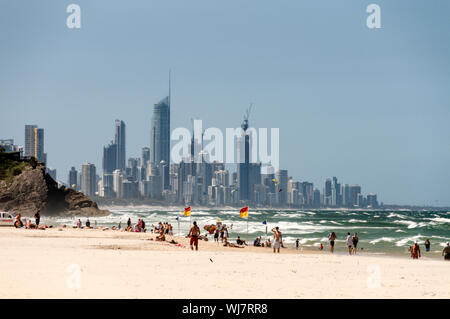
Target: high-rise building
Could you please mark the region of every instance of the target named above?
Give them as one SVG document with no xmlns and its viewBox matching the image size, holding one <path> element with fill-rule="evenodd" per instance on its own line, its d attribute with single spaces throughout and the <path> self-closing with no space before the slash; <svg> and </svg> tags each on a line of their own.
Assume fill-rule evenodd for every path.
<svg viewBox="0 0 450 319">
<path fill-rule="evenodd" d="M 331 206 L 332 202 L 332 183 L 331 179 L 328 178 L 325 180 L 325 184 L 323 194 L 323 205 L 327 207 L 327 206 Z"/>
<path fill-rule="evenodd" d="M 47 158 L 44 152 L 44 128 L 39 128 L 35 125 L 25 125 L 25 152 L 24 156 L 30 156 L 41 162 L 46 163 Z"/>
<path fill-rule="evenodd" d="M 379 204 L 378 206 L 377 195 L 375 194 L 368 194 L 367 197 L 367 206 L 371 206 L 373 208 L 378 208 Z"/>
<path fill-rule="evenodd" d="M 94 164 L 86 163 L 85 162 L 82 166 L 82 192 L 87 196 L 94 196 L 96 191 L 97 183 L 96 168 Z"/>
<path fill-rule="evenodd" d="M 142 161 L 141 165 L 144 167 L 147 167 L 148 163 L 148 162 L 150 159 L 150 148 L 146 147 L 145 147 L 143 148 L 142 149 Z"/>
<path fill-rule="evenodd" d="M 112 142 L 111 143 L 103 148 L 103 174 L 112 174 L 114 170 L 118 169 L 117 160 L 117 155 L 118 149 L 117 145 Z"/>
<path fill-rule="evenodd" d="M 169 189 L 169 180 L 170 158 L 170 93 L 169 96 L 154 105 L 151 127 L 150 156 L 150 162 L 160 168 L 160 173 L 164 180 L 162 182 L 163 189 Z"/>
<path fill-rule="evenodd" d="M 250 135 L 248 131 L 249 125 L 248 118 L 246 117 L 241 125 L 242 131 L 241 135 L 237 139 L 237 156 L 238 160 L 237 167 L 237 176 L 239 192 L 239 199 L 245 201 L 249 201 L 252 197 L 251 190 L 249 189 L 250 177 Z"/>
<path fill-rule="evenodd" d="M 125 170 L 126 164 L 126 126 L 124 122 L 120 120 L 116 120 L 115 123 L 115 143 L 117 146 L 116 161 L 117 169 L 124 170 Z"/>
<path fill-rule="evenodd" d="M 165 163 L 170 163 L 170 95 L 154 105 L 151 127 L 150 159 L 151 163 L 156 165 L 160 165 L 161 161 L 165 161 Z"/>
<path fill-rule="evenodd" d="M 350 186 L 350 201 L 349 206 L 353 207 L 354 206 L 359 206 L 360 202 L 358 199 L 360 194 L 361 194 L 361 186 L 357 185 L 352 185 L 354 186 Z"/>
<path fill-rule="evenodd" d="M 74 168 L 76 167 L 71 167 L 71 170 L 69 171 L 68 182 L 69 187 L 75 190 L 79 189 L 78 188 L 78 171 Z"/>
<path fill-rule="evenodd" d="M 278 204 L 282 206 L 287 204 L 287 200 L 288 198 L 287 194 L 288 178 L 288 171 L 286 170 L 278 170 L 276 173 L 276 178 L 278 182 L 277 187 L 278 185 L 277 193 L 278 191 Z"/>
</svg>

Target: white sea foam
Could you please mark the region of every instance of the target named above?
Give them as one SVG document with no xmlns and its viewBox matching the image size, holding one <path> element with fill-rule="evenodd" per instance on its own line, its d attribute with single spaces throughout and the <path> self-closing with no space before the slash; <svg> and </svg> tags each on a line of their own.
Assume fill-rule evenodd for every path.
<svg viewBox="0 0 450 319">
<path fill-rule="evenodd" d="M 405 219 L 406 217 L 406 216 L 392 212 L 387 216 L 387 218 L 391 218 L 396 217 L 401 219 Z"/>
<path fill-rule="evenodd" d="M 396 239 L 395 238 L 389 237 L 383 237 L 381 238 L 380 238 L 373 240 L 368 243 L 372 244 L 376 244 L 380 242 L 392 242 Z"/>
<path fill-rule="evenodd" d="M 351 219 L 347 222 L 352 223 L 367 223 L 367 221 L 363 220 Z"/>
<path fill-rule="evenodd" d="M 412 244 L 413 243 L 416 241 L 418 241 L 422 238 L 424 238 L 424 236 L 423 236 L 419 234 L 419 235 L 404 238 L 396 242 L 396 246 L 399 247 Z"/>
</svg>

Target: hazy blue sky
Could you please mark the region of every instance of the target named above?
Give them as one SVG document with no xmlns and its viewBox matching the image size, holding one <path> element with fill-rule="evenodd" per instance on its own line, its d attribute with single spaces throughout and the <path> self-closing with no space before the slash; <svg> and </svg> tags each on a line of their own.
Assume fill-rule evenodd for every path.
<svg viewBox="0 0 450 319">
<path fill-rule="evenodd" d="M 311 181 L 322 191 L 324 178 L 335 176 L 345 183 L 362 185 L 363 193 L 375 192 L 384 203 L 450 205 L 450 0 L 424 1 L 284 0 L 186 0 L 130 1 L 72 0 L 36 1 L 0 0 L 0 138 L 14 138 L 17 144 L 24 144 L 24 124 L 36 124 L 45 129 L 45 145 L 49 166 L 57 169 L 58 179 L 66 181 L 68 170 L 87 161 L 94 163 L 101 172 L 102 147 L 114 138 L 114 119 L 123 119 L 127 126 L 127 157 L 140 155 L 142 147 L 149 146 L 152 105 L 167 94 L 167 73 L 170 68 L 173 73 L 172 127 L 190 126 L 190 117 L 202 117 L 205 126 L 236 127 L 240 125 L 245 108 L 254 103 L 250 124 L 256 127 L 280 127 L 280 163 L 295 179 Z M 81 6 L 82 29 L 75 30 L 66 28 L 66 6 L 74 2 Z M 382 29 L 371 30 L 366 27 L 366 6 L 374 2 L 381 6 Z"/>
</svg>

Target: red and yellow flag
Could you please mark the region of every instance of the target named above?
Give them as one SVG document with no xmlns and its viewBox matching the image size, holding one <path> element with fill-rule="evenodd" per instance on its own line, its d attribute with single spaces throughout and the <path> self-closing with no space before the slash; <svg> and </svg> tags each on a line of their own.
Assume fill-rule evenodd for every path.
<svg viewBox="0 0 450 319">
<path fill-rule="evenodd" d="M 191 207 L 189 206 L 190 207 L 186 207 L 184 210 L 184 216 L 191 216 Z"/>
<path fill-rule="evenodd" d="M 240 217 L 243 218 L 247 218 L 248 216 L 248 208 L 247 206 L 242 208 L 241 207 L 240 213 Z"/>
</svg>

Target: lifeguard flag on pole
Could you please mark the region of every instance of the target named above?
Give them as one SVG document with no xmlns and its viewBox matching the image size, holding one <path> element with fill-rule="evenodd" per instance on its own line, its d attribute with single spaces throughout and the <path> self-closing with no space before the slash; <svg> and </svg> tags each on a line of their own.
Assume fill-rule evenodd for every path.
<svg viewBox="0 0 450 319">
<path fill-rule="evenodd" d="M 248 208 L 247 206 L 242 208 L 241 207 L 240 213 L 240 217 L 243 218 L 247 218 L 248 216 Z"/>
<path fill-rule="evenodd" d="M 186 207 L 184 210 L 184 216 L 191 216 L 191 207 L 189 206 L 190 207 Z"/>
</svg>

